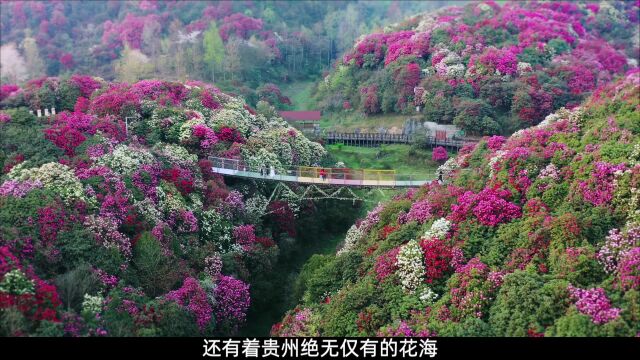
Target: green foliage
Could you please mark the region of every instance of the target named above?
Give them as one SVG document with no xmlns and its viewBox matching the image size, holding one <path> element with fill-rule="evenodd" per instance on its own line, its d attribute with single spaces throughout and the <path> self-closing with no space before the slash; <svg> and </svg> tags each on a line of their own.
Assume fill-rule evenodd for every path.
<svg viewBox="0 0 640 360">
<path fill-rule="evenodd" d="M 64 328 L 62 323 L 58 322 L 45 321 L 41 321 L 39 325 L 34 334 L 34 336 L 39 337 L 62 337 L 64 334 Z"/>
<path fill-rule="evenodd" d="M 500 126 L 494 119 L 495 115 L 490 105 L 484 101 L 479 99 L 463 99 L 456 107 L 456 115 L 452 123 L 468 133 L 473 134 L 487 135 L 500 133 Z"/>
<path fill-rule="evenodd" d="M 147 333 L 144 335 L 149 336 L 183 337 L 190 337 L 201 333 L 194 318 L 193 314 L 189 312 L 184 308 L 173 302 L 164 302 L 160 301 L 155 304 L 159 315 L 159 320 L 157 326 L 153 328 L 153 332 Z M 209 328 L 214 325 L 209 324 Z"/>
<path fill-rule="evenodd" d="M 301 284 L 300 286 L 306 288 L 303 298 L 306 304 L 310 304 L 317 303 L 324 300 L 327 295 L 342 287 L 345 283 L 355 281 L 358 277 L 358 268 L 362 260 L 362 256 L 354 252 L 348 252 L 340 256 L 335 257 L 315 269 L 312 268 L 304 269 L 303 272 L 308 272 L 312 271 L 312 275 L 308 275 L 308 281 L 306 281 L 306 286 Z"/>
<path fill-rule="evenodd" d="M 559 318 L 554 325 L 548 328 L 545 332 L 545 336 L 568 337 L 602 337 L 625 336 L 635 336 L 634 331 L 620 318 L 599 326 L 593 323 L 591 319 L 587 316 L 579 313 L 572 308 L 568 314 Z"/>
<path fill-rule="evenodd" d="M 6 111 L 12 118 L 10 122 L 0 125 L 2 136 L 0 136 L 0 166 L 14 155 L 20 154 L 29 160 L 30 166 L 36 167 L 48 162 L 54 161 L 62 155 L 63 151 L 55 146 L 53 143 L 45 139 L 44 134 L 45 126 L 38 121 L 35 115 L 30 114 L 26 108 L 17 108 L 19 109 Z"/>
<path fill-rule="evenodd" d="M 570 50 L 571 48 L 569 44 L 565 41 L 561 39 L 558 38 L 550 40 L 547 44 L 547 46 L 549 46 L 552 51 L 553 54 L 558 55 L 562 54 Z"/>
<path fill-rule="evenodd" d="M 519 61 L 528 63 L 533 66 L 538 65 L 542 65 L 548 61 L 549 61 L 549 57 L 547 53 L 541 51 L 535 47 L 529 46 L 524 49 L 521 53 L 517 55 Z"/>
<path fill-rule="evenodd" d="M 370 278 L 352 285 L 346 286 L 345 291 L 331 297 L 331 301 L 327 305 L 326 316 L 322 322 L 320 330 L 330 336 L 356 336 L 360 335 L 356 322 L 358 313 L 371 303 L 377 296 L 376 288 Z"/>
<path fill-rule="evenodd" d="M 6 337 L 19 335 L 29 331 L 29 325 L 28 321 L 22 313 L 15 307 L 9 307 L 0 312 L 0 335 Z"/>
<path fill-rule="evenodd" d="M 87 264 L 82 264 L 63 274 L 56 277 L 55 282 L 58 290 L 58 294 L 60 299 L 67 310 L 73 310 L 79 313 L 82 309 L 82 302 L 85 294 L 95 294 L 100 288 L 99 282 L 96 276 L 92 270 L 91 265 Z"/>
<path fill-rule="evenodd" d="M 496 298 L 496 302 L 491 309 L 489 320 L 494 333 L 498 336 L 526 336 L 529 330 L 536 330 L 541 324 L 542 315 L 546 315 L 553 319 L 560 309 L 554 308 L 552 302 L 544 301 L 554 293 L 550 290 L 543 291 L 544 282 L 542 277 L 537 274 L 525 271 L 518 271 L 504 276 L 504 281 Z M 544 302 L 547 306 L 541 306 Z M 551 314 L 545 314 L 545 312 L 551 312 Z"/>
<path fill-rule="evenodd" d="M 442 324 L 434 323 L 429 323 L 430 327 L 440 336 L 453 337 L 464 337 L 475 336 L 484 337 L 495 336 L 495 333 L 489 324 L 483 320 L 473 317 L 469 317 L 458 323 L 456 322 L 447 322 Z"/>
<path fill-rule="evenodd" d="M 133 256 L 128 274 L 132 284 L 143 289 L 147 295 L 154 297 L 158 296 L 172 289 L 181 279 L 175 262 L 173 258 L 165 255 L 159 242 L 148 232 L 144 232 L 138 240 L 133 250 Z"/>
</svg>

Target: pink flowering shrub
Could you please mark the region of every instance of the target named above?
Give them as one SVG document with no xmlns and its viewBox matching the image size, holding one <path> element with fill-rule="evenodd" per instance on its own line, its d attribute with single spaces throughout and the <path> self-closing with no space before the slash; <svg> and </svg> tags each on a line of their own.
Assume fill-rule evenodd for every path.
<svg viewBox="0 0 640 360">
<path fill-rule="evenodd" d="M 3 84 L 1 85 L 0 86 L 0 101 L 15 95 L 16 94 L 20 91 L 20 87 L 18 85 L 14 84 Z"/>
<path fill-rule="evenodd" d="M 455 221 L 462 221 L 466 219 L 469 214 L 473 214 L 482 225 L 489 226 L 496 226 L 501 223 L 508 222 L 518 218 L 522 215 L 521 210 L 517 205 L 506 200 L 512 194 L 507 190 L 503 190 L 487 188 L 476 194 L 469 191 L 458 197 L 457 204 L 452 205 L 451 219 Z"/>
<path fill-rule="evenodd" d="M 310 326 L 312 314 L 311 309 L 307 308 L 296 307 L 291 312 L 287 313 L 282 321 L 273 325 L 270 332 L 271 336 L 285 337 L 308 336 L 317 336 L 317 332 L 312 332 L 312 328 Z"/>
<path fill-rule="evenodd" d="M 42 188 L 42 183 L 37 180 L 27 180 L 23 182 L 12 180 L 8 180 L 0 185 L 0 196 L 12 196 L 21 198 L 27 195 L 31 190 L 35 189 Z"/>
<path fill-rule="evenodd" d="M 198 325 L 201 331 L 204 331 L 212 319 L 212 308 L 207 299 L 207 295 L 205 291 L 197 280 L 191 277 L 189 277 L 184 279 L 182 287 L 177 290 L 172 291 L 166 294 L 165 298 L 170 301 L 173 301 L 184 307 L 195 316 Z"/>
<path fill-rule="evenodd" d="M 492 282 L 487 280 L 490 273 L 489 268 L 477 258 L 472 258 L 466 265 L 462 266 L 457 269 L 450 285 L 451 306 L 451 315 L 453 319 L 461 319 L 467 316 L 471 316 L 481 318 L 484 314 L 484 310 L 492 298 Z"/>
<path fill-rule="evenodd" d="M 394 274 L 397 269 L 397 256 L 401 247 L 396 247 L 377 257 L 375 265 L 376 279 L 381 282 L 390 275 Z"/>
<path fill-rule="evenodd" d="M 219 28 L 221 38 L 225 41 L 232 35 L 242 39 L 247 39 L 251 33 L 262 29 L 263 25 L 263 21 L 260 19 L 253 18 L 240 13 L 235 13 L 222 19 L 222 24 Z"/>
<path fill-rule="evenodd" d="M 248 250 L 252 248 L 256 241 L 256 236 L 254 230 L 254 225 L 242 225 L 236 226 L 233 230 L 233 236 L 236 243 L 242 246 L 243 249 Z"/>
<path fill-rule="evenodd" d="M 497 49 L 493 47 L 488 47 L 484 53 L 478 58 L 478 62 L 486 67 L 490 72 L 498 72 L 502 74 L 512 75 L 516 74 L 518 61 L 516 56 L 517 56 L 518 49 Z"/>
<path fill-rule="evenodd" d="M 216 279 L 221 273 L 223 265 L 221 257 L 217 254 L 213 255 L 205 258 L 205 273 L 211 277 L 212 279 Z"/>
<path fill-rule="evenodd" d="M 217 285 L 214 291 L 216 302 L 215 314 L 217 323 L 225 324 L 235 329 L 244 322 L 246 318 L 246 313 L 249 307 L 250 303 L 249 285 L 241 281 L 230 276 L 221 275 L 218 279 Z"/>
<path fill-rule="evenodd" d="M 198 220 L 191 210 L 180 210 L 179 212 L 173 213 L 169 220 L 169 224 L 177 224 L 177 233 L 193 233 L 197 232 L 199 228 L 198 224 Z"/>
<path fill-rule="evenodd" d="M 131 177 L 133 185 L 143 193 L 145 197 L 150 199 L 153 201 L 157 201 L 157 187 L 159 183 L 161 171 L 159 166 L 155 165 L 143 164 L 140 168 L 133 173 Z"/>
<path fill-rule="evenodd" d="M 613 193 L 615 189 L 615 182 L 613 181 L 616 173 L 624 171 L 626 168 L 626 164 L 621 164 L 615 165 L 604 162 L 595 162 L 594 169 L 588 180 L 579 182 L 578 186 L 584 200 L 596 206 L 606 205 L 610 203 L 613 197 Z"/>
<path fill-rule="evenodd" d="M 577 301 L 575 304 L 578 311 L 590 317 L 594 323 L 599 325 L 609 322 L 618 318 L 621 311 L 620 309 L 611 307 L 610 301 L 606 295 L 604 289 L 600 288 L 584 289 L 577 288 L 569 285 L 568 290 L 572 298 Z"/>
<path fill-rule="evenodd" d="M 192 127 L 192 135 L 200 140 L 200 147 L 203 149 L 209 149 L 217 143 L 218 139 L 215 133 L 216 132 L 203 124 L 197 124 Z"/>
<path fill-rule="evenodd" d="M 416 221 L 422 224 L 433 216 L 431 212 L 432 206 L 427 198 L 413 203 L 408 213 L 404 216 L 404 220 L 409 221 Z"/>
<path fill-rule="evenodd" d="M 118 48 L 124 46 L 125 44 L 134 49 L 140 49 L 142 44 L 142 34 L 146 23 L 157 19 L 157 15 L 152 14 L 145 16 L 136 16 L 130 13 L 129 13 L 121 23 L 114 23 L 108 20 L 103 24 L 103 28 L 102 43 L 112 48 Z"/>
<path fill-rule="evenodd" d="M 640 227 L 632 227 L 623 233 L 616 229 L 609 230 L 609 234 L 606 238 L 604 243 L 596 255 L 599 262 L 607 273 L 612 273 L 616 271 L 621 261 L 633 247 L 640 245 Z"/>
<path fill-rule="evenodd" d="M 6 123 L 10 122 L 12 118 L 11 117 L 9 114 L 2 112 L 0 112 L 0 124 L 5 123 Z"/>
<path fill-rule="evenodd" d="M 500 149 L 505 142 L 506 138 L 502 136 L 496 135 L 492 136 L 487 139 L 487 147 L 492 150 L 496 151 Z"/>
<path fill-rule="evenodd" d="M 439 146 L 439 147 L 434 148 L 432 154 L 432 160 L 436 162 L 442 163 L 446 161 L 449 157 L 447 151 L 444 147 Z"/>
<path fill-rule="evenodd" d="M 625 254 L 621 259 L 618 266 L 618 271 L 621 287 L 626 290 L 637 289 L 640 287 L 640 247 L 634 247 Z"/>
<path fill-rule="evenodd" d="M 220 103 L 215 99 L 211 93 L 211 91 L 207 89 L 203 90 L 201 96 L 201 101 L 202 105 L 211 110 L 215 110 L 220 108 L 222 107 Z"/>
<path fill-rule="evenodd" d="M 97 243 L 107 248 L 113 248 L 117 250 L 126 258 L 130 258 L 132 253 L 130 239 L 118 231 L 117 221 L 112 218 L 106 217 L 95 216 L 87 218 L 85 224 L 95 238 Z"/>
<path fill-rule="evenodd" d="M 369 86 L 361 88 L 360 92 L 362 96 L 363 111 L 367 114 L 371 115 L 380 112 L 380 105 L 377 94 L 378 88 L 376 84 L 374 84 Z"/>
</svg>

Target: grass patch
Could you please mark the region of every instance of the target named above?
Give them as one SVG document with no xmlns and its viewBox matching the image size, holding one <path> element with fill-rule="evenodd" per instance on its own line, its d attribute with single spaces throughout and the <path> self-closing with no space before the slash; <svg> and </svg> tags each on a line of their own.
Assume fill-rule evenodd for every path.
<svg viewBox="0 0 640 360">
<path fill-rule="evenodd" d="M 292 110 L 300 111 L 311 110 L 315 110 L 315 102 L 312 97 L 312 91 L 317 81 L 297 81 L 285 84 L 280 86 L 281 92 L 291 100 L 292 104 Z"/>
<path fill-rule="evenodd" d="M 406 174 L 426 176 L 433 176 L 439 164 L 431 160 L 432 155 L 432 151 L 428 149 L 416 149 L 409 145 L 396 144 L 392 145 L 383 145 L 373 148 L 351 146 L 347 146 L 340 144 L 334 144 L 326 146 L 330 156 L 337 161 L 343 162 L 348 168 L 369 169 L 391 169 L 396 170 L 397 174 Z"/>
<path fill-rule="evenodd" d="M 379 127 L 384 127 L 388 129 L 394 128 L 394 127 L 401 131 L 406 120 L 410 117 L 409 115 L 387 114 L 381 114 L 370 116 L 366 116 L 358 112 L 352 112 L 350 113 L 329 113 L 323 114 L 320 124 L 321 128 L 326 129 L 332 129 L 338 131 L 352 131 L 357 128 L 361 129 L 362 132 L 377 132 Z"/>
</svg>

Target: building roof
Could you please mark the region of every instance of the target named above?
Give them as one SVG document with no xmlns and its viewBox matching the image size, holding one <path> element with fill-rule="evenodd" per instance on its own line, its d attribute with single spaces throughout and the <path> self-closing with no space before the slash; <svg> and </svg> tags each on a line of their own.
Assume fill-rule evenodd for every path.
<svg viewBox="0 0 640 360">
<path fill-rule="evenodd" d="M 279 113 L 285 120 L 294 121 L 320 121 L 321 117 L 321 111 L 279 111 Z"/>
</svg>

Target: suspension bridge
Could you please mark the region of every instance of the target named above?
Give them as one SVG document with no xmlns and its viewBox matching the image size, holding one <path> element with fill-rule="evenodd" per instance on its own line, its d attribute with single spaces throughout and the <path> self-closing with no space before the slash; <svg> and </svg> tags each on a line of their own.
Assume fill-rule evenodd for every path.
<svg viewBox="0 0 640 360">
<path fill-rule="evenodd" d="M 275 169 L 268 167 L 257 168 L 249 166 L 240 160 L 215 157 L 209 157 L 213 164 L 211 171 L 222 175 L 271 181 L 286 182 L 302 184 L 325 185 L 332 185 L 346 187 L 372 187 L 385 188 L 408 187 L 418 187 L 436 180 L 435 174 L 431 177 L 420 175 L 397 174 L 395 170 L 358 169 L 340 168 L 330 168 L 299 166 L 282 169 Z"/>
</svg>

